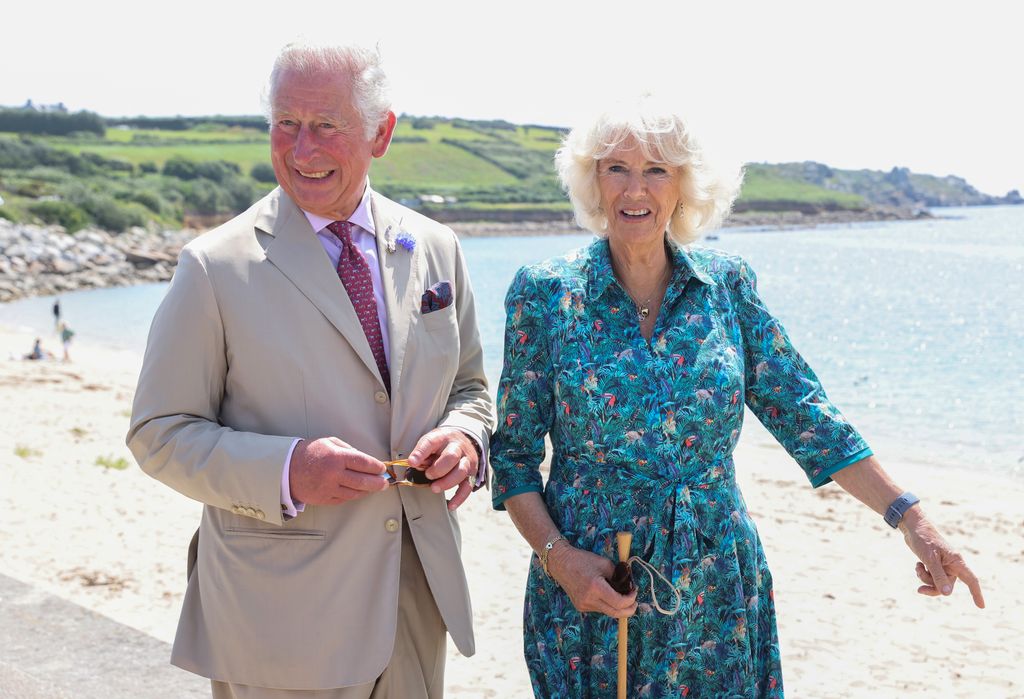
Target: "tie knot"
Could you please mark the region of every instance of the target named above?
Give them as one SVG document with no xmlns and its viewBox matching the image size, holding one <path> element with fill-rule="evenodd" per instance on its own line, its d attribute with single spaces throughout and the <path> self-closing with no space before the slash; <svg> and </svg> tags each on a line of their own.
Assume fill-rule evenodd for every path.
<svg viewBox="0 0 1024 699">
<path fill-rule="evenodd" d="M 348 221 L 335 221 L 327 225 L 327 228 L 346 246 L 351 243 L 351 229 L 355 225 Z"/>
</svg>

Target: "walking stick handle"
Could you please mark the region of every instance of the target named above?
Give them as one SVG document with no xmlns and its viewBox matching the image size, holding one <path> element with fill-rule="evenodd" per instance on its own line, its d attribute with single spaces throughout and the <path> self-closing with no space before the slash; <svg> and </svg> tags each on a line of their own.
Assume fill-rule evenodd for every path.
<svg viewBox="0 0 1024 699">
<path fill-rule="evenodd" d="M 627 699 L 627 654 L 628 632 L 628 618 L 620 618 L 618 628 L 618 663 L 617 686 L 617 699 Z M 617 541 L 619 561 L 626 562 L 630 557 L 632 534 L 628 532 L 618 532 L 616 537 Z"/>
</svg>

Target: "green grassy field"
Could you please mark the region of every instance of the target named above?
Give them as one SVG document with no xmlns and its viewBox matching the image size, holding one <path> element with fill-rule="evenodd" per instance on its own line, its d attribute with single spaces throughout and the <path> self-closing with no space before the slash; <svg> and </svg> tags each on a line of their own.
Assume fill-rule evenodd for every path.
<svg viewBox="0 0 1024 699">
<path fill-rule="evenodd" d="M 484 188 L 508 186 L 517 183 L 516 178 L 493 164 L 474 156 L 465 150 L 441 142 L 415 143 L 398 142 L 392 144 L 386 157 L 373 161 L 371 173 L 374 183 L 400 185 L 421 189 L 430 194 L 434 189 L 461 190 L 469 187 Z"/>
<path fill-rule="evenodd" d="M 769 171 L 763 166 L 747 166 L 740 198 L 741 201 L 760 202 L 770 202 L 783 201 L 804 203 L 814 205 L 835 205 L 841 208 L 859 209 L 867 206 L 866 200 L 861 196 L 831 190 L 796 180 L 782 177 Z"/>
</svg>

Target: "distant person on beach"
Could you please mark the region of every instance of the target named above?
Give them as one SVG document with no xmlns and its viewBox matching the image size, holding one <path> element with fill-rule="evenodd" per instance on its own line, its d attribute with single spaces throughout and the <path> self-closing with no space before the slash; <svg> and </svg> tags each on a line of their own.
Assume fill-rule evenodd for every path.
<svg viewBox="0 0 1024 699">
<path fill-rule="evenodd" d="M 58 326 L 63 349 L 63 361 L 70 362 L 69 349 L 72 339 L 75 333 L 69 328 L 65 322 L 60 322 Z"/>
<path fill-rule="evenodd" d="M 587 247 L 519 270 L 507 294 L 504 366 L 497 395 L 498 427 L 492 440 L 493 504 L 506 510 L 535 553 L 529 570 L 524 621 L 526 661 L 536 697 L 611 697 L 617 680 L 617 619 L 628 617 L 628 696 L 781 698 L 784 693 L 771 577 L 758 535 L 736 483 L 733 459 L 746 405 L 797 461 L 815 488 L 834 480 L 900 531 L 916 558 L 922 595 L 949 595 L 958 579 L 967 585 L 978 608 L 985 606 L 979 580 L 929 520 L 917 498 L 892 482 L 862 437 L 827 398 L 821 384 L 758 295 L 754 271 L 738 256 L 687 245 L 725 218 L 738 186 L 737 178 L 716 175 L 684 120 L 647 97 L 572 130 L 556 156 L 557 170 L 573 204 L 577 221 L 599 238 Z M 636 588 L 611 586 L 619 531 L 632 533 L 632 561 L 651 574 Z M 554 453 L 546 486 L 540 474 L 548 436 Z"/>
<path fill-rule="evenodd" d="M 55 328 L 59 328 L 61 320 L 61 310 L 60 301 L 58 297 L 54 302 L 52 309 L 52 311 L 54 318 L 54 324 Z"/>
<path fill-rule="evenodd" d="M 246 212 L 184 247 L 165 299 L 154 317 L 134 404 L 127 442 L 144 471 L 204 505 L 203 518 L 191 551 L 187 590 L 171 663 L 212 679 L 213 697 L 353 699 L 433 699 L 443 694 L 447 631 L 463 656 L 475 653 L 468 587 L 460 556 L 458 506 L 484 482 L 493 408 L 485 377 L 471 285 L 458 239 L 447 228 L 372 191 L 367 176 L 371 161 L 386 154 L 395 126 L 380 56 L 374 48 L 291 44 L 278 55 L 269 82 L 271 161 L 280 186 Z"/>
<path fill-rule="evenodd" d="M 24 360 L 34 361 L 41 360 L 48 358 L 49 354 L 47 351 L 42 348 L 41 342 L 41 338 L 37 337 L 34 342 L 32 350 L 27 354 L 23 356 Z"/>
</svg>

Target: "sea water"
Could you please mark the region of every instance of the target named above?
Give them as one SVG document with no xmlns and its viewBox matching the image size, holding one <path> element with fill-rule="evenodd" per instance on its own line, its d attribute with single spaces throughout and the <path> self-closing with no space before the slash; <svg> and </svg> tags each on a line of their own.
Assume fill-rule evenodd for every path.
<svg viewBox="0 0 1024 699">
<path fill-rule="evenodd" d="M 702 244 L 742 255 L 759 275 L 759 291 L 771 311 L 781 319 L 794 343 L 818 374 L 828 393 L 883 458 L 887 454 L 930 463 L 984 468 L 1024 477 L 1024 223 L 1024 207 L 935 209 L 935 218 L 913 221 L 862 223 L 799 230 L 727 229 Z M 589 235 L 469 238 L 462 241 L 474 287 L 487 372 L 493 391 L 501 371 L 505 292 L 518 267 L 588 244 Z M 121 288 L 90 290 L 60 295 L 62 314 L 81 341 L 142 353 L 152 316 L 166 289 L 165 283 Z M 53 332 L 52 295 L 0 305 L 0 325 L 29 328 L 45 337 Z"/>
</svg>

